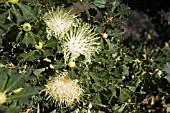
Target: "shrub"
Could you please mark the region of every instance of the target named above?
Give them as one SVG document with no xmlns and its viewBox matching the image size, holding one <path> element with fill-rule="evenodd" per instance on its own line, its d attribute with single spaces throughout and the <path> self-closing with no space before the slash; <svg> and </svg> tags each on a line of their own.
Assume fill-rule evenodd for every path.
<svg viewBox="0 0 170 113">
<path fill-rule="evenodd" d="M 108 113 L 135 112 L 168 112 L 170 108 L 168 99 L 170 98 L 169 91 L 170 81 L 169 74 L 170 62 L 169 51 L 170 53 L 168 42 L 164 48 L 157 47 L 155 48 L 150 48 L 142 46 L 136 50 L 130 49 L 123 44 L 124 31 L 119 26 L 126 23 L 126 17 L 130 8 L 118 0 L 90 0 L 85 2 L 76 0 L 72 1 L 68 0 L 59 1 L 51 0 L 21 0 L 11 4 L 9 1 L 0 2 L 1 11 L 0 20 L 0 55 L 0 93 L 5 95 L 5 100 L 1 99 L 0 112 L 15 113 L 19 112 L 42 113 L 56 113 L 60 112 L 67 113 L 82 113 L 86 112 L 90 113 L 104 112 Z"/>
</svg>

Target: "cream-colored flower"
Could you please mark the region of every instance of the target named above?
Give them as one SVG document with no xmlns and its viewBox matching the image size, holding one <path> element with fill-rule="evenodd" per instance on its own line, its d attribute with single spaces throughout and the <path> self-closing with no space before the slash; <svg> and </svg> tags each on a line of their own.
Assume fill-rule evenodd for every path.
<svg viewBox="0 0 170 113">
<path fill-rule="evenodd" d="M 93 28 L 90 24 L 84 23 L 79 23 L 71 27 L 69 31 L 68 31 L 63 39 L 64 39 L 61 45 L 62 49 L 62 51 L 64 54 L 65 63 L 69 61 L 70 60 L 74 60 L 81 55 L 83 55 L 85 58 L 85 62 L 90 62 L 91 60 L 91 56 L 92 56 L 96 53 L 94 52 L 98 52 L 100 48 L 100 46 L 98 40 L 100 38 L 95 36 L 97 35 L 94 31 L 94 26 Z"/>
<path fill-rule="evenodd" d="M 55 8 L 57 9 L 53 9 L 45 14 L 43 17 L 43 19 L 47 25 L 48 26 L 47 29 L 48 36 L 55 36 L 56 38 L 60 37 L 60 35 L 66 32 L 67 32 L 68 29 L 74 22 L 75 15 L 71 13 L 71 9 L 70 11 L 68 11 L 60 7 Z"/>
<path fill-rule="evenodd" d="M 82 95 L 84 91 L 78 84 L 78 80 L 73 80 L 68 76 L 68 72 L 64 72 L 62 73 L 57 77 L 52 78 L 45 86 L 46 87 L 45 90 L 48 95 L 47 99 L 51 99 L 55 101 L 60 106 L 64 106 L 62 105 L 68 106 L 72 105 L 75 101 L 79 102 L 80 98 Z"/>
</svg>

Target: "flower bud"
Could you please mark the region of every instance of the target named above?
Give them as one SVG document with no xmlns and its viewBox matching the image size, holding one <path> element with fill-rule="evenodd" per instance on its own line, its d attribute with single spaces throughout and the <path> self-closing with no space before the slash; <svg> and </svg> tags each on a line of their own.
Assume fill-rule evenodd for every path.
<svg viewBox="0 0 170 113">
<path fill-rule="evenodd" d="M 106 33 L 102 33 L 102 38 L 106 39 L 108 36 L 108 34 Z"/>
</svg>

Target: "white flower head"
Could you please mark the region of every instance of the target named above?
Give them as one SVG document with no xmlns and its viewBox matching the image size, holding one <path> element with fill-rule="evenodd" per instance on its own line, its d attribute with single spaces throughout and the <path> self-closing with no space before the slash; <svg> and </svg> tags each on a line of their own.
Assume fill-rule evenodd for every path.
<svg viewBox="0 0 170 113">
<path fill-rule="evenodd" d="M 81 55 L 83 55 L 85 58 L 85 62 L 91 62 L 91 57 L 96 54 L 94 53 L 97 52 L 100 50 L 100 46 L 98 40 L 100 38 L 95 36 L 97 35 L 94 31 L 94 26 L 93 28 L 90 24 L 84 23 L 79 23 L 77 24 L 72 26 L 69 31 L 68 31 L 63 39 L 64 39 L 62 45 L 61 44 L 62 50 L 62 51 L 64 54 L 65 63 L 69 61 L 70 60 L 74 60 Z"/>
<path fill-rule="evenodd" d="M 68 11 L 60 7 L 55 8 L 57 9 L 53 9 L 45 14 L 43 17 L 43 19 L 47 25 L 47 30 L 48 36 L 55 36 L 56 38 L 60 37 L 60 35 L 66 32 L 67 32 L 68 29 L 74 22 L 75 15 L 70 12 L 73 10 Z"/>
<path fill-rule="evenodd" d="M 52 78 L 45 86 L 46 87 L 45 90 L 48 95 L 47 99 L 51 99 L 55 101 L 60 106 L 64 106 L 62 105 L 68 106 L 72 105 L 75 101 L 79 102 L 80 98 L 82 95 L 84 91 L 78 84 L 78 80 L 77 79 L 73 80 L 68 76 L 68 72 L 64 72 L 62 73 L 57 77 Z"/>
</svg>

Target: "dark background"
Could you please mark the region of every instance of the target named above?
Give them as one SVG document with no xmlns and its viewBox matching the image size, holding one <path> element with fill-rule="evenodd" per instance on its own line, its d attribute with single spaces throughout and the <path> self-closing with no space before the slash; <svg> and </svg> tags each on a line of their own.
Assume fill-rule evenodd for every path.
<svg viewBox="0 0 170 113">
<path fill-rule="evenodd" d="M 157 46 L 164 46 L 166 41 L 167 43 L 170 39 L 170 0 L 123 0 L 124 3 L 128 5 L 131 9 L 131 11 L 128 17 L 127 26 L 123 26 L 123 29 L 124 27 L 126 33 L 126 37 L 125 44 L 130 46 L 131 45 L 136 46 L 140 45 Z"/>
</svg>

